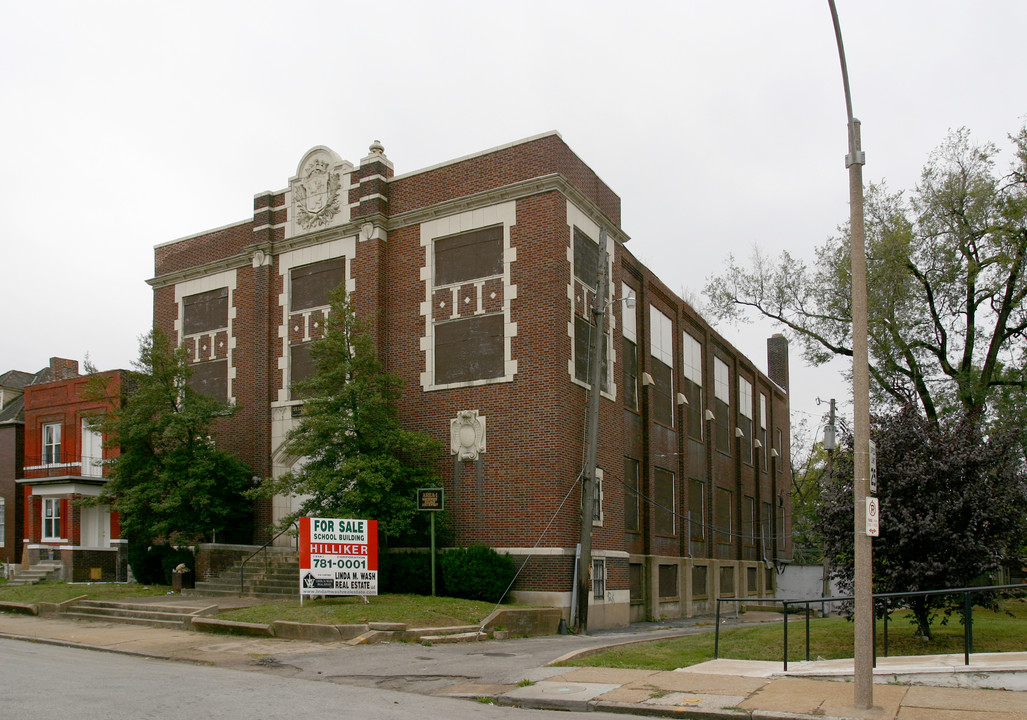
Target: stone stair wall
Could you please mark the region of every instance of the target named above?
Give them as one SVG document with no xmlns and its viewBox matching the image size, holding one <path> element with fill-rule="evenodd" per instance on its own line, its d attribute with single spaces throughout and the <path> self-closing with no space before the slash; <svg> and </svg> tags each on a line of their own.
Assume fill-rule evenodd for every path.
<svg viewBox="0 0 1027 720">
<path fill-rule="evenodd" d="M 63 571 L 63 565 L 59 562 L 54 562 L 43 562 L 30 566 L 29 569 L 16 572 L 13 578 L 9 579 L 7 583 L 10 586 L 36 584 L 42 582 L 48 582 L 53 581 L 59 578 Z"/>
<path fill-rule="evenodd" d="M 63 618 L 90 620 L 102 620 L 123 623 L 181 629 L 189 629 L 193 618 L 213 614 L 217 609 L 216 604 L 200 609 L 152 603 L 134 603 L 107 601 L 80 600 L 61 607 L 58 615 Z"/>
</svg>

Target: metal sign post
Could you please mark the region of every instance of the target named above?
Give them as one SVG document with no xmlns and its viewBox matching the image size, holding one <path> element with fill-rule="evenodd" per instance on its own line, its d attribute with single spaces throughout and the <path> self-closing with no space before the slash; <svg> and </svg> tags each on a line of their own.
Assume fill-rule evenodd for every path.
<svg viewBox="0 0 1027 720">
<path fill-rule="evenodd" d="M 417 510 L 430 512 L 430 546 L 431 590 L 432 597 L 436 595 L 436 556 L 435 533 L 435 512 L 444 510 L 444 488 L 426 488 L 417 490 Z"/>
</svg>

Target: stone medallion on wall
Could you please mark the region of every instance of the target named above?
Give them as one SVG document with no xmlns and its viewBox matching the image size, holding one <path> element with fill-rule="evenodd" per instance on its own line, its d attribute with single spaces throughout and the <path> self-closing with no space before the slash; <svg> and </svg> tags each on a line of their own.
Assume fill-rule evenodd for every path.
<svg viewBox="0 0 1027 720">
<path fill-rule="evenodd" d="M 486 418 L 479 415 L 479 410 L 467 410 L 458 412 L 456 418 L 451 420 L 451 454 L 456 455 L 456 460 L 469 461 L 479 460 L 479 454 L 486 451 Z"/>
<path fill-rule="evenodd" d="M 349 220 L 348 190 L 353 166 L 326 147 L 319 146 L 308 151 L 299 164 L 296 176 L 290 179 L 289 237 L 345 223 Z"/>
</svg>

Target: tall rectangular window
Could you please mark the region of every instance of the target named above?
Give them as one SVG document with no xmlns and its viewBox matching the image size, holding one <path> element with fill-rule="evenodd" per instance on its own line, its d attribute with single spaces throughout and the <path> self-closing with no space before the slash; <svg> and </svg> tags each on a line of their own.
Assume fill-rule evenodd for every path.
<svg viewBox="0 0 1027 720">
<path fill-rule="evenodd" d="M 600 270 L 599 265 L 600 249 L 598 243 L 591 238 L 578 228 L 574 226 L 573 249 L 574 275 L 587 287 L 593 289 L 597 288 Z"/>
<path fill-rule="evenodd" d="M 733 493 L 729 490 L 717 487 L 715 497 L 715 525 L 717 529 L 716 539 L 718 547 L 718 556 L 722 558 L 730 557 L 734 531 L 733 514 Z"/>
<path fill-rule="evenodd" d="M 60 498 L 43 498 L 43 539 L 56 539 L 60 538 L 60 508 L 61 502 Z"/>
<path fill-rule="evenodd" d="M 705 539 L 705 509 L 706 505 L 705 492 L 705 485 L 701 480 L 691 479 L 689 482 L 689 505 L 690 537 L 695 540 L 701 541 Z"/>
<path fill-rule="evenodd" d="M 622 312 L 623 358 L 622 362 L 625 405 L 632 409 L 638 410 L 638 381 L 639 377 L 637 343 L 637 327 L 635 311 L 624 303 Z M 632 291 L 630 287 L 622 283 L 620 297 L 627 298 Z"/>
<path fill-rule="evenodd" d="M 632 458 L 624 458 L 624 467 L 625 499 L 624 497 L 625 530 L 631 532 L 637 532 L 641 530 L 640 513 L 639 461 Z"/>
<path fill-rule="evenodd" d="M 768 443 L 768 399 L 766 394 L 760 392 L 760 425 L 759 438 L 762 448 L 760 452 L 762 467 L 765 472 L 768 468 L 768 461 L 770 450 Z"/>
<path fill-rule="evenodd" d="M 781 474 L 784 462 L 783 449 L 783 436 L 781 428 L 775 428 L 775 439 L 774 448 L 777 454 L 776 468 L 775 469 L 776 474 Z"/>
<path fill-rule="evenodd" d="M 42 426 L 43 444 L 43 451 L 42 464 L 47 465 L 58 464 L 62 462 L 61 451 L 61 423 L 47 423 Z"/>
<path fill-rule="evenodd" d="M 742 431 L 742 436 L 739 440 L 741 447 L 741 456 L 744 463 L 753 464 L 753 386 L 749 381 L 739 375 L 738 380 L 739 394 L 738 399 L 739 427 Z"/>
<path fill-rule="evenodd" d="M 0 497 L 0 547 L 5 547 L 6 529 L 5 498 Z"/>
<path fill-rule="evenodd" d="M 714 424 L 715 446 L 719 452 L 730 453 L 730 419 L 729 415 L 730 399 L 730 379 L 728 365 L 719 358 L 714 357 L 714 411 L 715 419 Z"/>
<path fill-rule="evenodd" d="M 575 378 L 581 382 L 588 384 L 590 380 L 591 355 L 592 349 L 592 335 L 595 325 L 582 317 L 575 315 Z M 600 373 L 602 391 L 609 391 L 608 368 L 608 349 L 609 337 L 608 333 L 604 333 L 602 344 L 602 353 Z"/>
<path fill-rule="evenodd" d="M 741 532 L 743 539 L 743 544 L 747 546 L 753 546 L 757 545 L 756 520 L 756 503 L 754 498 L 750 496 L 743 496 L 742 501 L 742 523 Z"/>
<path fill-rule="evenodd" d="M 687 431 L 690 436 L 701 441 L 703 437 L 703 404 L 702 387 L 703 383 L 702 360 L 702 345 L 688 333 L 683 331 L 683 358 L 684 394 L 688 402 L 686 409 L 686 419 Z"/>
<path fill-rule="evenodd" d="M 674 485 L 674 474 L 668 471 L 657 468 L 654 473 L 655 529 L 656 534 L 671 536 L 675 534 L 675 517 L 676 511 Z"/>
<path fill-rule="evenodd" d="M 653 417 L 658 423 L 674 427 L 673 341 L 673 325 L 671 320 L 654 306 L 650 306 L 650 348 L 652 363 L 652 375 L 655 383 L 653 391 Z"/>
<path fill-rule="evenodd" d="M 434 350 L 434 385 L 472 382 L 501 377 L 505 374 L 506 351 L 502 288 L 498 280 L 504 273 L 504 225 L 497 225 L 435 239 L 432 245 L 433 260 Z M 488 283 L 492 283 L 495 289 L 487 290 Z"/>
<path fill-rule="evenodd" d="M 604 599 L 605 595 L 606 579 L 606 569 L 605 560 L 601 559 L 594 559 L 592 567 L 593 571 L 592 575 L 593 593 L 593 599 L 599 600 Z"/>
</svg>

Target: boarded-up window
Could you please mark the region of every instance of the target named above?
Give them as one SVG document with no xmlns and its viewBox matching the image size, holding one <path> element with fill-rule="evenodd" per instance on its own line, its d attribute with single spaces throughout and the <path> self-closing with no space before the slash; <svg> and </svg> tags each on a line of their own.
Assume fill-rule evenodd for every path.
<svg viewBox="0 0 1027 720">
<path fill-rule="evenodd" d="M 639 473 L 639 461 L 631 458 L 625 458 L 624 462 L 625 510 L 625 531 L 640 532 L 640 524 Z"/>
<path fill-rule="evenodd" d="M 754 498 L 749 496 L 742 496 L 741 532 L 743 543 L 745 546 L 744 559 L 751 560 L 756 559 L 757 528 L 756 523 L 756 503 Z"/>
<path fill-rule="evenodd" d="M 705 597 L 708 593 L 708 567 L 705 565 L 697 565 L 692 567 L 692 593 L 693 597 Z"/>
<path fill-rule="evenodd" d="M 689 513 L 691 538 L 702 541 L 705 537 L 705 484 L 699 480 L 693 479 L 689 481 Z"/>
<path fill-rule="evenodd" d="M 575 379 L 587 384 L 589 380 L 590 355 L 592 344 L 592 332 L 594 325 L 580 316 L 575 316 Z M 609 391 L 608 372 L 608 334 L 604 334 L 602 345 L 602 366 L 600 370 L 602 391 Z"/>
<path fill-rule="evenodd" d="M 305 380 L 313 374 L 314 370 L 314 363 L 311 353 L 312 343 L 305 343 L 290 346 L 290 382 L 293 387 L 297 384 Z M 292 393 L 292 398 L 299 398 L 297 392 L 293 388 Z"/>
<path fill-rule="evenodd" d="M 292 311 L 296 311 L 329 305 L 329 294 L 345 280 L 346 259 L 341 257 L 294 268 L 291 271 L 291 298 L 290 307 Z"/>
<path fill-rule="evenodd" d="M 743 435 L 739 440 L 742 459 L 748 464 L 752 464 L 753 460 L 753 385 L 743 377 L 738 377 L 738 426 L 742 431 Z"/>
<path fill-rule="evenodd" d="M 632 604 L 643 602 L 645 597 L 644 582 L 644 565 L 637 563 L 631 563 L 629 566 L 629 597 Z"/>
<path fill-rule="evenodd" d="M 498 225 L 444 238 L 437 239 L 434 246 L 435 256 L 435 286 L 449 285 L 479 278 L 490 277 L 502 274 L 503 268 L 503 225 Z"/>
<path fill-rule="evenodd" d="M 683 386 L 684 394 L 688 402 L 686 409 L 686 425 L 689 436 L 699 440 L 703 440 L 702 356 L 702 345 L 689 334 L 686 331 L 683 335 L 683 373 L 685 378 Z"/>
<path fill-rule="evenodd" d="M 466 382 L 504 376 L 504 323 L 502 314 L 485 316 L 479 316 L 436 324 L 435 329 L 435 380 L 437 384 Z"/>
<path fill-rule="evenodd" d="M 189 377 L 188 384 L 195 392 L 226 402 L 228 398 L 227 389 L 227 360 L 217 360 L 190 365 L 193 374 Z"/>
<path fill-rule="evenodd" d="M 655 525 L 656 533 L 662 535 L 673 535 L 675 531 L 675 505 L 674 476 L 671 472 L 656 468 L 654 475 Z"/>
<path fill-rule="evenodd" d="M 732 565 L 720 568 L 720 596 L 735 596 L 735 569 Z"/>
<path fill-rule="evenodd" d="M 656 421 L 670 427 L 674 427 L 674 409 L 675 403 L 673 387 L 672 371 L 671 367 L 653 357 L 651 366 L 653 379 L 655 384 L 653 388 L 653 416 Z"/>
<path fill-rule="evenodd" d="M 183 311 L 183 335 L 190 335 L 224 328 L 228 326 L 228 288 L 226 287 L 182 297 Z"/>
<path fill-rule="evenodd" d="M 718 552 L 730 552 L 733 530 L 733 493 L 729 490 L 717 487 L 715 495 L 715 524 L 717 531 Z"/>
<path fill-rule="evenodd" d="M 768 417 L 767 413 L 768 401 L 767 395 L 760 393 L 760 425 L 759 438 L 762 448 L 760 455 L 762 459 L 762 467 L 765 472 L 768 468 L 768 459 L 770 449 L 768 443 Z"/>
<path fill-rule="evenodd" d="M 756 567 L 746 567 L 747 585 L 747 593 L 751 595 L 759 593 L 758 580 L 758 573 Z"/>
<path fill-rule="evenodd" d="M 594 288 L 598 287 L 599 267 L 599 245 L 575 226 L 574 231 L 574 275 L 589 288 Z"/>
<path fill-rule="evenodd" d="M 637 410 L 638 408 L 638 362 L 637 347 L 635 343 L 625 338 L 623 344 L 623 380 L 625 395 L 625 406 Z"/>
<path fill-rule="evenodd" d="M 730 453 L 730 419 L 729 414 L 730 392 L 730 378 L 728 365 L 718 358 L 714 358 L 714 387 L 715 393 L 714 404 L 715 426 L 714 430 L 715 438 L 715 447 L 719 452 Z"/>
<path fill-rule="evenodd" d="M 662 598 L 670 598 L 678 596 L 678 569 L 677 565 L 659 565 L 658 574 L 659 572 L 659 596 Z"/>
<path fill-rule="evenodd" d="M 650 306 L 650 345 L 652 374 L 655 385 L 653 392 L 653 414 L 656 421 L 668 426 L 674 427 L 674 399 L 675 395 L 673 373 L 674 356 L 673 321 L 654 306 Z"/>
</svg>

